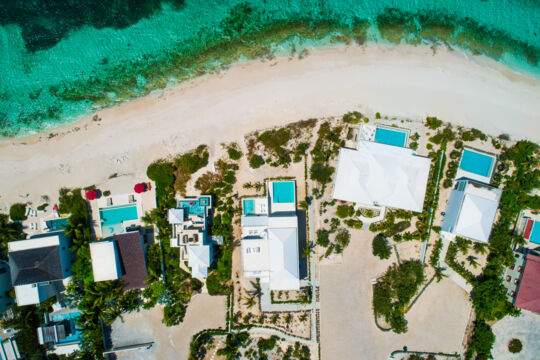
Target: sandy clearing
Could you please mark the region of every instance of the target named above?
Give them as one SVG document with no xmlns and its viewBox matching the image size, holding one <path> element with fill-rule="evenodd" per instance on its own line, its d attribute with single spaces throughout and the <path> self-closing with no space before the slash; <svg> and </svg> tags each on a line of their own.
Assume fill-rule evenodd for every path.
<svg viewBox="0 0 540 360">
<path fill-rule="evenodd" d="M 125 174 L 126 184 L 143 179 L 148 163 L 157 158 L 184 151 L 204 142 L 214 149 L 223 141 L 239 141 L 249 131 L 309 118 L 339 115 L 352 110 L 359 110 L 369 114 L 378 111 L 384 114 L 420 119 L 428 115 L 435 115 L 452 123 L 476 127 L 490 134 L 509 133 L 516 137 L 531 137 L 537 140 L 540 135 L 540 82 L 514 73 L 505 66 L 479 56 L 469 61 L 462 53 L 439 49 L 435 55 L 430 48 L 405 46 L 393 47 L 366 47 L 341 47 L 313 52 L 305 59 L 280 58 L 271 62 L 254 61 L 233 66 L 228 72 L 202 77 L 156 94 L 100 111 L 101 122 L 95 122 L 89 117 L 53 132 L 59 135 L 47 140 L 47 133 L 24 139 L 0 141 L 0 211 L 15 201 L 31 201 L 38 204 L 40 195 L 47 194 L 53 198 L 60 186 L 72 187 L 103 183 L 113 173 Z"/>
<path fill-rule="evenodd" d="M 112 324 L 112 338 L 114 346 L 125 346 L 140 343 L 155 341 L 154 346 L 148 350 L 135 350 L 117 354 L 119 360 L 124 359 L 158 359 L 169 360 L 187 359 L 189 352 L 189 346 L 192 336 L 203 329 L 225 327 L 226 297 L 222 296 L 211 296 L 207 294 L 197 294 L 191 300 L 186 315 L 182 324 L 172 327 L 166 327 L 162 322 L 162 308 L 158 306 L 150 310 L 143 310 L 123 315 L 124 323 L 119 318 Z"/>
<path fill-rule="evenodd" d="M 352 235 L 351 244 L 344 250 L 343 263 L 336 265 L 321 265 L 320 270 L 321 336 L 321 354 L 323 359 L 386 359 L 392 351 L 402 349 L 405 345 L 410 350 L 454 353 L 460 349 L 471 306 L 467 294 L 450 280 L 444 279 L 439 283 L 432 283 L 422 296 L 406 316 L 409 329 L 408 333 L 399 335 L 391 332 L 383 332 L 375 327 L 371 308 L 372 286 L 370 280 L 383 273 L 392 261 L 383 261 L 371 255 L 371 240 L 373 235 L 366 231 L 354 231 Z"/>
</svg>

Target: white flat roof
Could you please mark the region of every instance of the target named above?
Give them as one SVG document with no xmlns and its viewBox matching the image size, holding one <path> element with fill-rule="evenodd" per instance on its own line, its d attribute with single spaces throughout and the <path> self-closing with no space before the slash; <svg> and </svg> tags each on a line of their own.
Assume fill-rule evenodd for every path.
<svg viewBox="0 0 540 360">
<path fill-rule="evenodd" d="M 115 242 L 111 240 L 112 241 L 101 241 L 90 243 L 90 249 L 92 264 L 94 279 L 95 282 L 119 279 L 121 275 L 118 253 Z"/>
<path fill-rule="evenodd" d="M 211 264 L 211 250 L 209 245 L 188 245 L 189 251 L 188 250 L 189 255 L 188 264 L 192 269 L 192 276 L 196 278 L 206 278 L 208 275 L 208 268 Z"/>
<path fill-rule="evenodd" d="M 10 252 L 25 250 L 40 248 L 52 246 L 58 246 L 60 243 L 60 237 L 59 233 L 54 235 L 46 236 L 24 240 L 20 240 L 14 241 L 8 243 L 8 248 Z"/>
<path fill-rule="evenodd" d="M 14 286 L 17 304 L 19 306 L 40 304 L 42 301 L 46 300 L 55 294 L 55 287 L 51 284 L 29 284 L 25 285 Z"/>
<path fill-rule="evenodd" d="M 246 272 L 255 272 L 268 271 L 270 267 L 269 264 L 269 260 L 268 239 L 243 239 L 241 242 L 242 254 L 243 270 Z"/>
<path fill-rule="evenodd" d="M 270 290 L 298 290 L 300 286 L 299 277 L 299 260 L 298 245 L 297 228 L 269 228 L 269 244 L 270 266 Z"/>
<path fill-rule="evenodd" d="M 367 205 L 380 205 L 418 212 L 422 212 L 431 161 L 429 158 L 414 155 L 413 150 L 369 141 L 360 140 L 357 150 L 342 148 L 339 154 L 339 159 L 333 193 L 333 198 Z"/>
</svg>

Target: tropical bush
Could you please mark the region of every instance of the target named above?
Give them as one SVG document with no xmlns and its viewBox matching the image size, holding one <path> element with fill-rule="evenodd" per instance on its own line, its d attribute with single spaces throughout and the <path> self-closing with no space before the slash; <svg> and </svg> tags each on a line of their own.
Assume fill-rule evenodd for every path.
<svg viewBox="0 0 540 360">
<path fill-rule="evenodd" d="M 444 121 L 440 120 L 436 117 L 427 117 L 426 120 L 426 126 L 431 129 L 434 130 L 442 126 L 443 122 Z"/>
<path fill-rule="evenodd" d="M 362 120 L 363 116 L 364 115 L 357 111 L 352 111 L 354 112 L 349 112 L 343 115 L 342 120 L 343 122 L 351 124 L 357 124 Z"/>
<path fill-rule="evenodd" d="M 354 208 L 353 206 L 345 205 L 339 205 L 337 206 L 336 215 L 341 218 L 345 218 L 354 216 L 355 212 Z"/>
<path fill-rule="evenodd" d="M 509 342 L 508 347 L 508 348 L 511 353 L 520 353 L 523 347 L 522 343 L 519 339 L 515 338 L 514 338 Z"/>
<path fill-rule="evenodd" d="M 27 219 L 27 217 L 25 213 L 26 211 L 26 205 L 21 203 L 18 203 L 11 205 L 9 212 L 10 218 L 14 221 L 23 221 Z"/>
<path fill-rule="evenodd" d="M 264 159 L 259 155 L 256 154 L 252 155 L 249 161 L 249 164 L 251 168 L 256 169 L 260 167 L 264 164 Z"/>
<path fill-rule="evenodd" d="M 329 244 L 329 237 L 330 233 L 328 231 L 324 230 L 319 230 L 318 229 L 317 234 L 316 244 L 320 246 L 327 247 Z"/>
<path fill-rule="evenodd" d="M 373 238 L 372 245 L 372 252 L 374 256 L 377 256 L 382 259 L 388 259 L 391 255 L 392 252 L 387 240 L 382 234 L 378 234 Z"/>
</svg>

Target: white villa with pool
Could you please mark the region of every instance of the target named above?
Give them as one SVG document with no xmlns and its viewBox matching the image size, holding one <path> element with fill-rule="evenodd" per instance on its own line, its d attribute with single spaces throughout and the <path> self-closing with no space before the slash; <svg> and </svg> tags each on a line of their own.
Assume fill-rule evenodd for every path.
<svg viewBox="0 0 540 360">
<path fill-rule="evenodd" d="M 357 149 L 342 148 L 340 152 L 332 198 L 339 200 L 346 201 L 368 206 L 384 206 L 418 212 L 423 211 L 423 206 L 431 161 L 429 158 L 416 155 L 412 149 L 365 140 L 359 140 Z"/>
<path fill-rule="evenodd" d="M 263 198 L 247 198 L 243 200 L 243 214 L 241 218 L 242 232 L 242 239 L 241 243 L 242 253 L 243 273 L 245 277 L 260 278 L 262 284 L 269 286 L 270 290 L 296 290 L 300 289 L 299 268 L 298 221 L 296 213 L 295 181 L 268 181 L 267 186 L 267 195 Z"/>
</svg>

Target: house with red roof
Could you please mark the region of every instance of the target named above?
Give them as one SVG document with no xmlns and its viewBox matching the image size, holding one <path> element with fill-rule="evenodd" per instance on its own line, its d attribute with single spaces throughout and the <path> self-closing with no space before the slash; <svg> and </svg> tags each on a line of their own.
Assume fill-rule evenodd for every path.
<svg viewBox="0 0 540 360">
<path fill-rule="evenodd" d="M 540 314 L 540 256 L 530 253 L 526 255 L 526 259 L 524 265 L 523 273 L 518 285 L 514 305 L 519 308 L 531 311 Z"/>
</svg>

